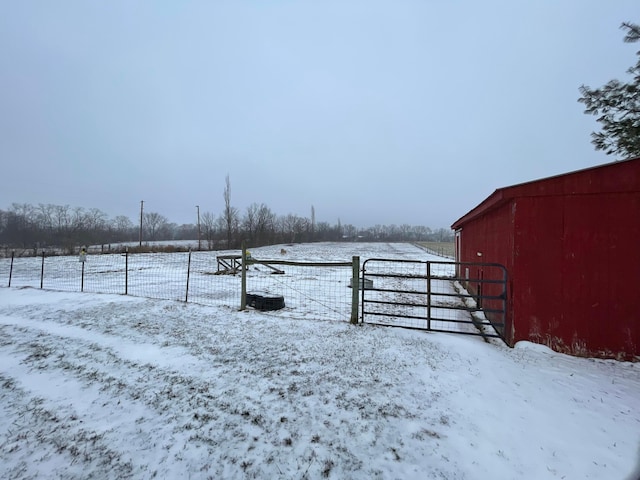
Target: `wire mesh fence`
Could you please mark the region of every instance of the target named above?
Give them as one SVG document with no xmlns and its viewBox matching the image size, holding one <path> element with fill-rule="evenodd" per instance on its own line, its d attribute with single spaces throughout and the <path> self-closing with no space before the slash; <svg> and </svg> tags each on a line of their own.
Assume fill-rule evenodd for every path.
<svg viewBox="0 0 640 480">
<path fill-rule="evenodd" d="M 41 286 L 41 279 L 42 259 L 39 257 L 14 258 L 13 257 L 6 259 L 0 259 L 0 273 L 4 286 L 29 287 L 37 288 Z"/>
<path fill-rule="evenodd" d="M 61 291 L 72 291 L 96 293 L 121 294 L 158 299 L 189 301 L 211 305 L 220 304 L 240 306 L 240 275 L 216 275 L 216 255 L 212 252 L 181 252 L 177 253 L 114 254 L 90 255 L 84 262 L 75 256 L 49 256 L 0 259 L 0 278 L 6 279 L 6 285 L 12 287 L 30 287 Z"/>
<path fill-rule="evenodd" d="M 350 288 L 353 274 L 353 262 L 291 262 L 271 260 L 250 261 L 246 273 L 246 291 L 248 295 L 282 296 L 286 307 L 295 312 L 296 316 L 304 317 L 310 315 L 317 317 L 321 311 L 323 318 L 336 319 L 349 319 L 353 309 L 353 292 Z"/>
<path fill-rule="evenodd" d="M 84 256 L 49 256 L 0 259 L 0 281 L 8 286 L 42 288 L 52 290 L 115 294 L 242 308 L 248 305 L 259 310 L 267 310 L 247 302 L 247 297 L 280 297 L 288 317 L 358 321 L 439 331 L 477 334 L 482 325 L 494 327 L 503 336 L 506 323 L 506 270 L 497 264 L 465 264 L 442 261 L 367 259 L 360 267 L 360 257 L 352 256 L 351 261 L 337 262 L 268 260 L 252 258 L 244 250 L 242 256 L 235 252 L 186 252 L 164 253 L 118 253 Z"/>
<path fill-rule="evenodd" d="M 0 277 L 9 287 L 29 287 L 60 291 L 119 294 L 156 299 L 175 300 L 210 305 L 223 305 L 240 308 L 242 304 L 242 274 L 246 274 L 246 284 L 250 292 L 270 292 L 284 296 L 288 312 L 300 317 L 311 315 L 315 318 L 348 320 L 352 312 L 352 291 L 349 287 L 352 270 L 352 262 L 321 263 L 317 262 L 279 262 L 287 264 L 278 269 L 266 262 L 248 264 L 242 272 L 241 261 L 230 262 L 229 258 L 240 259 L 241 255 L 218 255 L 214 252 L 178 252 L 174 253 L 121 253 L 83 256 L 48 256 L 0 259 Z"/>
<path fill-rule="evenodd" d="M 234 307 L 240 307 L 241 289 L 241 279 L 240 272 L 230 273 L 218 270 L 217 263 L 217 257 L 215 253 L 207 252 L 192 252 L 188 290 L 188 301 L 208 305 L 226 305 Z M 187 301 L 186 297 L 182 299 Z"/>
</svg>

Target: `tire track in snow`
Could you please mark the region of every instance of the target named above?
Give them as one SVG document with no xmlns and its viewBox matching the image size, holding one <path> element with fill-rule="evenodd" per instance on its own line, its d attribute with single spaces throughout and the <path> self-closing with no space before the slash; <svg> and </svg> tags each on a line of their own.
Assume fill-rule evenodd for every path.
<svg viewBox="0 0 640 480">
<path fill-rule="evenodd" d="M 161 357 L 148 352 L 165 349 L 151 345 L 141 354 L 132 351 L 126 341 L 64 325 L 50 325 L 44 322 L 22 319 L 18 322 L 2 316 L 4 337 L 11 339 L 0 350 L 6 381 L 21 389 L 24 399 L 14 412 L 18 412 L 33 403 L 43 405 L 41 413 L 32 419 L 29 424 L 60 422 L 71 425 L 76 418 L 85 423 L 97 422 L 99 426 L 90 431 L 90 438 L 114 436 L 104 444 L 118 445 L 118 438 L 127 438 L 127 449 L 105 455 L 112 462 L 133 451 L 138 453 L 136 460 L 124 462 L 134 472 L 134 463 L 138 463 L 138 470 L 146 465 L 153 465 L 159 462 L 144 455 L 144 451 L 152 448 L 151 456 L 163 458 L 180 454 L 179 450 L 193 437 L 198 440 L 190 431 L 200 429 L 208 423 L 231 413 L 243 418 L 247 416 L 246 411 L 240 411 L 230 403 L 209 393 L 213 388 L 209 381 L 197 378 L 205 370 L 212 367 L 185 354 L 189 360 L 182 364 L 176 356 Z M 65 428 L 66 435 L 55 435 L 52 441 L 57 445 L 73 444 L 78 434 L 74 429 Z M 135 430 L 118 420 L 131 418 L 132 412 L 136 412 Z M 52 435 L 42 435 L 51 427 L 43 426 L 37 429 L 37 440 L 48 439 Z M 71 403 L 85 406 L 80 410 L 68 411 Z M 27 385 L 20 385 L 16 378 L 26 378 L 30 380 Z M 116 468 L 119 477 L 126 476 L 126 470 Z M 103 422 L 110 427 L 104 432 L 94 432 L 102 429 Z M 168 352 L 182 351 L 180 348 L 166 348 Z M 224 438 L 212 442 L 222 444 Z M 152 359 L 159 359 L 158 366 Z M 13 372 L 15 378 L 8 377 Z"/>
<path fill-rule="evenodd" d="M 174 419 L 158 421 L 158 415 L 167 407 L 161 400 L 162 392 L 155 392 L 155 398 L 149 398 L 159 386 L 166 392 L 172 390 L 157 377 L 145 382 L 145 370 L 170 381 L 182 374 L 175 374 L 174 367 L 190 369 L 200 362 L 187 354 L 182 356 L 186 361 L 181 363 L 178 356 L 161 356 L 155 351 L 163 349 L 150 344 L 140 352 L 126 341 L 72 327 L 22 319 L 18 322 L 0 316 L 5 341 L 0 351 L 2 383 L 15 392 L 20 400 L 5 406 L 5 415 L 12 419 L 2 444 L 2 451 L 14 452 L 14 447 L 26 440 L 40 444 L 39 452 L 45 451 L 44 458 L 53 454 L 69 456 L 69 465 L 86 464 L 78 467 L 78 478 L 84 477 L 84 468 L 113 471 L 116 478 L 126 478 L 157 462 L 143 453 L 150 450 L 151 457 L 164 456 L 173 448 Z M 26 457 L 22 462 L 43 464 L 42 460 Z M 121 438 L 126 438 L 126 448 L 118 448 L 122 443 Z M 172 354 L 181 348 L 167 348 Z M 133 415 L 135 423 L 129 423 Z"/>
<path fill-rule="evenodd" d="M 33 404 L 41 410 L 25 426 L 39 432 L 51 432 L 59 424 L 54 444 L 36 434 L 31 440 L 52 456 L 73 455 L 80 471 L 107 472 L 110 464 L 120 477 L 160 475 L 168 478 L 202 471 L 217 478 L 232 476 L 259 476 L 280 464 L 284 475 L 295 477 L 307 469 L 317 477 L 326 471 L 347 477 L 360 470 L 366 479 L 381 474 L 361 461 L 362 453 L 373 449 L 384 452 L 391 464 L 397 456 L 409 461 L 422 453 L 407 448 L 402 439 L 408 432 L 426 447 L 445 435 L 448 425 L 437 407 L 444 387 L 438 386 L 430 396 L 402 397 L 393 386 L 415 380 L 409 363 L 399 358 L 390 346 L 399 344 L 386 332 L 369 330 L 367 344 L 360 329 L 343 324 L 324 325 L 318 330 L 314 324 L 281 319 L 266 321 L 253 314 L 208 326 L 208 333 L 202 329 L 211 309 L 173 307 L 170 302 L 157 302 L 141 332 L 135 313 L 113 312 L 120 324 L 101 318 L 105 308 L 113 309 L 113 305 L 94 305 L 83 311 L 58 311 L 44 320 L 36 320 L 40 312 L 29 310 L 30 319 L 0 317 L 0 324 L 8 343 L 0 348 L 1 355 L 15 359 L 5 376 L 11 383 L 11 369 L 26 368 L 29 374 L 16 370 L 16 378 L 34 377 L 37 385 L 46 379 L 57 388 L 21 385 L 24 395 L 12 415 Z M 407 336 L 400 343 L 424 356 L 424 340 Z M 451 355 L 433 345 L 429 352 L 434 372 L 438 359 Z M 297 343 L 307 325 L 315 341 Z M 95 458 L 80 455 L 95 443 Z M 419 380 L 427 393 L 430 376 L 426 374 Z M 194 316 L 186 327 L 182 318 L 185 310 Z M 137 345 L 149 346 L 139 353 L 130 349 Z M 11 432 L 12 446 L 20 442 L 15 432 Z M 352 351 L 345 351 L 344 344 L 359 345 Z M 173 333 L 173 346 L 163 346 Z M 172 359 L 162 357 L 162 352 L 171 353 Z M 136 420 L 125 425 L 126 418 Z"/>
</svg>

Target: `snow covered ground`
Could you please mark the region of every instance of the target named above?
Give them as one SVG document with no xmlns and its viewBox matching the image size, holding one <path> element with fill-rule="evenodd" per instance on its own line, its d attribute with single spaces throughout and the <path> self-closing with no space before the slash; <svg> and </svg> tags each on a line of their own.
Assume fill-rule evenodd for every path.
<svg viewBox="0 0 640 480">
<path fill-rule="evenodd" d="M 636 479 L 640 477 L 640 368 L 637 364 L 569 357 L 523 341 L 512 350 L 497 341 L 488 343 L 477 337 L 351 324 L 346 320 L 322 320 L 287 309 L 275 312 L 237 311 L 237 306 L 206 306 L 117 295 L 46 291 L 29 288 L 0 288 L 0 478 L 137 478 L 428 479 Z M 411 246 L 389 245 L 386 258 L 407 258 L 418 253 Z M 345 260 L 346 247 L 334 246 L 335 260 Z"/>
</svg>

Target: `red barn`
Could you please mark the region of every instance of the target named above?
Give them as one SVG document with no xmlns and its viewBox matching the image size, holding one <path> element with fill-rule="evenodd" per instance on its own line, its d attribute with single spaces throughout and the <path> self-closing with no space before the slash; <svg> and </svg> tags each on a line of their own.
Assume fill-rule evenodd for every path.
<svg viewBox="0 0 640 480">
<path fill-rule="evenodd" d="M 521 339 L 544 344 L 557 351 L 575 355 L 631 359 L 640 357 L 640 158 L 608 164 L 499 189 L 452 225 L 456 233 L 456 257 L 461 262 L 495 262 L 505 265 L 509 275 L 508 310 L 505 340 L 512 346 Z"/>
</svg>

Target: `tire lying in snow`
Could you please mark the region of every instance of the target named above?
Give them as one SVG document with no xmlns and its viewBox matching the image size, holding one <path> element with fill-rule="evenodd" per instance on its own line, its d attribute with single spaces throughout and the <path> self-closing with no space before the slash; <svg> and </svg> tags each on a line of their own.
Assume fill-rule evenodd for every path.
<svg viewBox="0 0 640 480">
<path fill-rule="evenodd" d="M 280 295 L 276 295 L 265 293 L 246 293 L 246 305 L 255 309 L 263 311 L 279 310 L 285 307 L 284 297 Z"/>
</svg>

